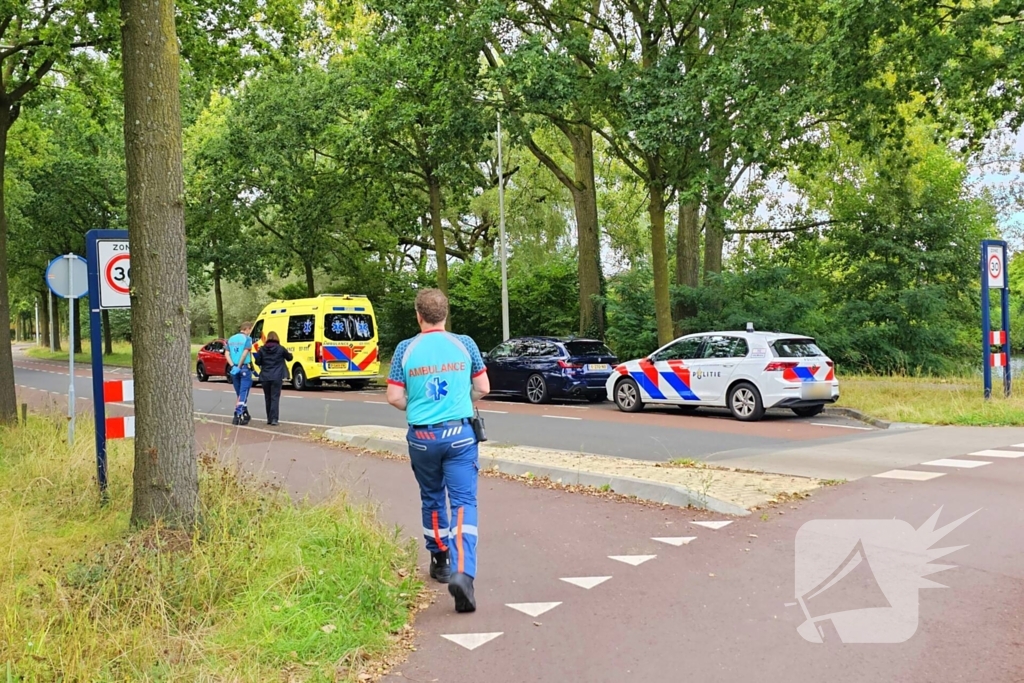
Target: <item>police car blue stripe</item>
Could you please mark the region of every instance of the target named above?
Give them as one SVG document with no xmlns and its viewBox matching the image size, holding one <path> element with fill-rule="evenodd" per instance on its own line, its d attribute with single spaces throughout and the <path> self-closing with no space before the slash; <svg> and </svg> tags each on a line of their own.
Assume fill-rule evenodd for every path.
<svg viewBox="0 0 1024 683">
<path fill-rule="evenodd" d="M 700 401 L 699 397 L 693 393 L 691 389 L 684 384 L 681 378 L 670 372 L 663 372 L 659 374 L 679 395 L 682 399 L 690 401 Z"/>
<path fill-rule="evenodd" d="M 641 389 L 653 399 L 665 399 L 664 395 L 656 385 L 641 371 L 630 372 L 630 376 L 637 382 Z"/>
<path fill-rule="evenodd" d="M 815 381 L 815 378 L 809 367 L 797 367 L 793 369 L 796 375 L 803 381 Z"/>
</svg>

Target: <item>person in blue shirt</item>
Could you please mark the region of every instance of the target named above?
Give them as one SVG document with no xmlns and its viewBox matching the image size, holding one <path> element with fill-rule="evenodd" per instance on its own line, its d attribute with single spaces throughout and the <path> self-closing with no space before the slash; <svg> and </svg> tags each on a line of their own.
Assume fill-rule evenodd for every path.
<svg viewBox="0 0 1024 683">
<path fill-rule="evenodd" d="M 246 425 L 250 419 L 247 409 L 247 398 L 252 385 L 252 341 L 250 337 L 252 322 L 243 322 L 240 328 L 240 332 L 230 337 L 227 341 L 227 372 L 233 384 L 236 395 L 236 404 L 232 424 L 237 425 Z"/>
<path fill-rule="evenodd" d="M 447 584 L 457 612 L 473 612 L 476 608 L 473 585 L 477 567 L 477 501 L 478 445 L 471 421 L 474 414 L 473 402 L 486 395 L 490 388 L 485 366 L 477 345 L 469 336 L 447 333 L 448 299 L 439 289 L 426 289 L 418 292 L 414 305 L 421 334 L 399 343 L 393 356 L 387 390 L 387 402 L 406 413 L 409 426 L 407 437 L 412 468 L 420 488 L 423 531 L 431 558 L 430 577 Z"/>
</svg>

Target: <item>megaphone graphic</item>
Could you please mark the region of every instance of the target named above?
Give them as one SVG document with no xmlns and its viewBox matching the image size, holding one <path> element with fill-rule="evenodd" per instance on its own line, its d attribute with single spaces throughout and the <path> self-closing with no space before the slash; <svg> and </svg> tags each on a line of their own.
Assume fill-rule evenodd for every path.
<svg viewBox="0 0 1024 683">
<path fill-rule="evenodd" d="M 862 541 L 858 540 L 845 559 L 824 579 L 812 589 L 796 598 L 806 618 L 797 630 L 808 641 L 818 643 L 824 642 L 825 632 L 821 624 L 844 612 L 869 608 L 889 608 L 891 605 L 878 583 L 871 568 Z"/>
</svg>

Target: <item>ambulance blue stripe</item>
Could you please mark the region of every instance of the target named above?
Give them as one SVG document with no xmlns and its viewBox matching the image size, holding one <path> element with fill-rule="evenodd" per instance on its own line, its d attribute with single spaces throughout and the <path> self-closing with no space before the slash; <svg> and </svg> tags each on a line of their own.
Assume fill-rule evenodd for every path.
<svg viewBox="0 0 1024 683">
<path fill-rule="evenodd" d="M 797 367 L 793 370 L 802 381 L 815 381 L 815 378 L 809 367 Z"/>
<path fill-rule="evenodd" d="M 363 307 L 355 307 L 354 310 L 358 312 L 366 311 L 365 310 L 365 308 Z"/>
<path fill-rule="evenodd" d="M 333 307 L 332 310 L 335 311 L 343 311 L 347 310 L 346 307 Z"/>
<path fill-rule="evenodd" d="M 641 371 L 637 372 L 631 372 L 630 375 L 638 384 L 642 390 L 646 393 L 653 399 L 665 399 L 664 395 L 656 385 Z"/>
<path fill-rule="evenodd" d="M 691 391 L 689 387 L 677 376 L 674 373 L 668 372 L 659 373 L 679 395 L 682 399 L 692 401 L 700 401 L 699 397 Z"/>
</svg>

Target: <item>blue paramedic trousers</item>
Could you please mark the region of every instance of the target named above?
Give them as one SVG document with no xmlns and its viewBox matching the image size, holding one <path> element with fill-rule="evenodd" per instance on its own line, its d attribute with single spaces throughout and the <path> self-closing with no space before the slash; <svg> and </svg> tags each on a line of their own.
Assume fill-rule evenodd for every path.
<svg viewBox="0 0 1024 683">
<path fill-rule="evenodd" d="M 476 577 L 477 520 L 478 445 L 470 421 L 452 420 L 441 427 L 421 429 L 409 428 L 407 438 L 412 468 L 420 488 L 423 530 L 427 550 L 431 552 L 450 551 L 450 564 L 452 571 L 464 573 L 471 577 Z M 448 502 L 452 510 L 449 518 Z"/>
<path fill-rule="evenodd" d="M 235 409 L 235 416 L 240 417 L 244 414 L 247 408 L 247 400 L 252 384 L 252 369 L 247 367 L 241 367 L 238 373 L 230 376 L 233 384 L 237 399 Z"/>
</svg>

